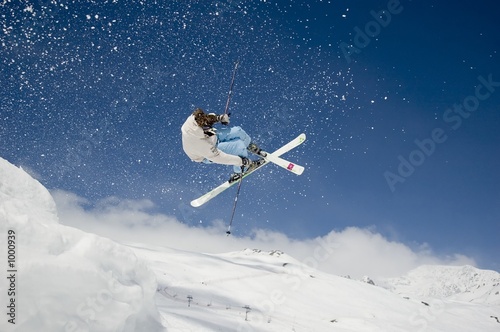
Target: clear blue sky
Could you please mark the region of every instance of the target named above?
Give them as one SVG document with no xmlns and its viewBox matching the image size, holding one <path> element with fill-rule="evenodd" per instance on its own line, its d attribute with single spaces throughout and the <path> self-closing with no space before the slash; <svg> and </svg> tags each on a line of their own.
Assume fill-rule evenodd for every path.
<svg viewBox="0 0 500 332">
<path fill-rule="evenodd" d="M 196 106 L 217 113 L 223 112 L 234 62 L 240 60 L 231 107 L 232 124 L 240 125 L 263 147 L 271 151 L 303 131 L 309 136 L 305 144 L 285 157 L 307 167 L 300 178 L 270 165 L 244 182 L 234 226 L 235 237 L 259 226 L 274 229 L 296 238 L 315 237 L 350 226 L 373 227 L 390 238 L 416 246 L 426 242 L 441 255 L 459 252 L 475 257 L 483 267 L 499 270 L 500 187 L 500 117 L 499 4 L 495 1 L 462 1 L 452 4 L 439 1 L 275 1 L 224 0 L 207 2 L 195 1 L 121 1 L 100 4 L 83 1 L 59 1 L 57 6 L 46 2 L 8 3 L 0 7 L 2 27 L 0 156 L 32 171 L 46 187 L 68 190 L 88 199 L 91 204 L 106 196 L 151 199 L 159 212 L 170 214 L 191 225 L 229 219 L 234 191 L 226 192 L 201 209 L 192 209 L 187 202 L 228 178 L 230 167 L 194 164 L 182 153 L 179 127 Z M 415 164 L 410 169 L 403 160 Z"/>
</svg>

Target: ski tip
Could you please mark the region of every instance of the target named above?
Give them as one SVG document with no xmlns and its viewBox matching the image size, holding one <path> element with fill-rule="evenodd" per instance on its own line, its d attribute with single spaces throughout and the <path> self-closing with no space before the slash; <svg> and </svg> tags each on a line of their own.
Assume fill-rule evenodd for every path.
<svg viewBox="0 0 500 332">
<path fill-rule="evenodd" d="M 198 201 L 198 200 L 194 200 L 190 202 L 190 205 L 193 207 L 199 207 L 203 204 Z"/>
<path fill-rule="evenodd" d="M 302 174 L 304 171 L 304 167 L 300 167 L 300 168 L 295 169 L 293 173 L 297 175 L 302 175 Z"/>
</svg>

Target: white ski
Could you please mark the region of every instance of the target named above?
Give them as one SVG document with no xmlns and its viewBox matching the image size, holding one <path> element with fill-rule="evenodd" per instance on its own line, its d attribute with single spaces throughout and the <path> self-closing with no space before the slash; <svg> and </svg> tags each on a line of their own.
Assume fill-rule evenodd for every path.
<svg viewBox="0 0 500 332">
<path fill-rule="evenodd" d="M 265 165 L 272 160 L 268 157 L 271 155 L 274 157 L 278 157 L 287 152 L 298 146 L 304 142 L 306 138 L 306 134 L 300 134 L 300 135 L 274 152 L 270 154 L 264 159 L 264 163 L 250 172 L 244 174 L 243 177 L 244 178 Z M 221 193 L 240 181 L 235 181 L 231 182 L 227 181 L 205 194 L 194 200 L 190 202 L 191 206 L 198 207 L 204 204 Z"/>
<path fill-rule="evenodd" d="M 266 152 L 268 154 L 263 158 L 265 159 L 297 175 L 301 175 L 304 171 L 304 167 L 288 161 L 282 158 L 277 156 L 273 153 L 274 154 L 270 154 Z"/>
</svg>

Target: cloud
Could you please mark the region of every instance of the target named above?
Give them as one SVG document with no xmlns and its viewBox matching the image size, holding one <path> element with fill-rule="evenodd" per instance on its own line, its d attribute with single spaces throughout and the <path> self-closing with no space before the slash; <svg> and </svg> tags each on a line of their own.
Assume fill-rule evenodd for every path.
<svg viewBox="0 0 500 332">
<path fill-rule="evenodd" d="M 403 243 L 389 240 L 372 229 L 350 227 L 340 231 L 332 231 L 323 236 L 309 239 L 293 239 L 282 233 L 263 229 L 255 229 L 249 237 L 225 236 L 226 226 L 220 221 L 214 221 L 207 227 L 196 227 L 183 224 L 173 217 L 162 214 L 147 212 L 155 206 L 148 200 L 125 200 L 112 197 L 105 199 L 90 207 L 86 200 L 72 193 L 56 190 L 52 194 L 56 202 L 60 223 L 103 236 L 124 243 L 166 247 L 182 250 L 207 253 L 222 253 L 241 250 L 245 248 L 257 248 L 263 250 L 281 250 L 309 266 L 338 275 L 349 275 L 357 279 L 365 275 L 375 278 L 401 276 L 412 269 L 424 264 L 459 265 L 476 265 L 473 259 L 460 254 L 444 257 L 435 254 L 428 245 L 423 244 L 417 249 L 411 248 Z"/>
</svg>

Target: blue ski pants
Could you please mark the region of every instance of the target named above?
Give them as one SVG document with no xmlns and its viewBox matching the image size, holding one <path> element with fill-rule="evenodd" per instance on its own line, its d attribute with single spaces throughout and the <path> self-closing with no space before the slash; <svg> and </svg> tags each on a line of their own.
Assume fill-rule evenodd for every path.
<svg viewBox="0 0 500 332">
<path fill-rule="evenodd" d="M 235 155 L 242 157 L 248 157 L 248 153 L 247 148 L 251 141 L 251 137 L 239 126 L 232 127 L 225 127 L 217 130 L 217 140 L 218 138 L 217 148 L 222 151 L 228 154 Z M 235 173 L 241 173 L 241 166 L 234 166 L 233 168 Z"/>
</svg>

